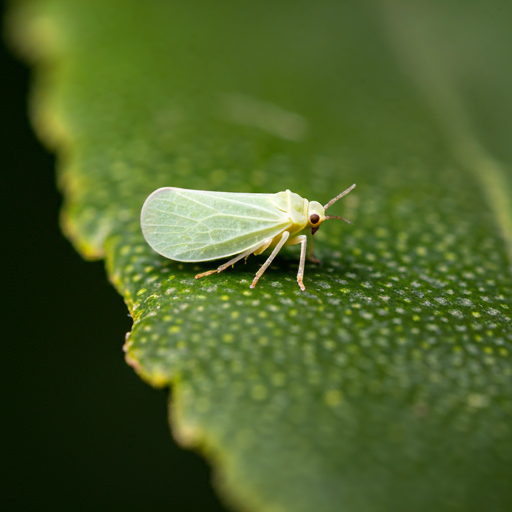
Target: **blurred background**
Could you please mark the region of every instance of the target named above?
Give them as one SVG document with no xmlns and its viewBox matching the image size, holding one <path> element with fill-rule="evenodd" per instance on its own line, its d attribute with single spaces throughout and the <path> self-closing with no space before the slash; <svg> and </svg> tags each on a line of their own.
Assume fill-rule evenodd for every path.
<svg viewBox="0 0 512 512">
<path fill-rule="evenodd" d="M 59 231 L 59 212 L 61 197 L 55 186 L 55 157 L 44 150 L 29 125 L 27 99 L 30 83 L 30 70 L 13 54 L 3 40 L 0 56 L 1 89 L 1 143 L 3 227 L 7 230 L 3 252 L 4 264 L 4 366 L 2 374 L 7 395 L 3 426 L 5 468 L 3 500 L 7 510 L 53 510 L 112 509 L 137 510 L 220 511 L 224 509 L 211 489 L 209 468 L 198 455 L 178 448 L 167 427 L 167 390 L 156 391 L 141 381 L 124 361 L 122 346 L 131 322 L 122 299 L 107 281 L 103 262 L 84 262 Z M 388 31 L 402 69 L 428 104 L 433 117 L 450 136 L 454 153 L 470 168 L 484 158 L 483 153 L 466 151 L 474 138 L 505 166 L 508 180 L 512 160 L 511 127 L 512 112 L 511 19 L 511 3 L 504 0 L 487 3 L 473 0 L 452 10 L 436 1 L 428 12 L 401 8 L 415 3 L 382 1 L 382 31 Z"/>
<path fill-rule="evenodd" d="M 6 392 L 2 425 L 4 473 L 2 499 L 5 510 L 139 510 L 224 511 L 210 487 L 210 469 L 198 455 L 178 448 L 167 427 L 167 390 L 156 391 L 143 382 L 124 361 L 122 346 L 131 322 L 122 299 L 107 280 L 102 262 L 84 262 L 62 235 L 58 226 L 61 197 L 55 186 L 55 158 L 43 148 L 32 131 L 28 117 L 27 97 L 30 87 L 30 70 L 11 52 L 3 36 L 0 57 L 1 116 L 2 208 L 4 236 L 3 255 L 3 388 Z"/>
</svg>

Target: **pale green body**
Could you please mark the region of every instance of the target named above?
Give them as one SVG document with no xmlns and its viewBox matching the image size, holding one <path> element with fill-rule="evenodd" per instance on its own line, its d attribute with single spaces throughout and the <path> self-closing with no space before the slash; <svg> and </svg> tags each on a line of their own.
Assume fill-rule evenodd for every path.
<svg viewBox="0 0 512 512">
<path fill-rule="evenodd" d="M 311 213 L 316 212 L 323 221 L 325 217 L 324 208 L 317 202 L 311 202 L 288 190 L 274 194 L 258 194 L 200 191 L 168 187 L 157 190 L 148 197 L 143 207 L 141 215 L 141 224 L 144 237 L 154 250 L 169 259 L 185 262 L 198 262 L 214 260 L 242 253 L 271 238 L 272 242 L 255 250 L 255 254 L 261 253 L 268 247 L 276 244 L 285 230 L 289 232 L 289 242 L 294 243 L 293 238 L 307 227 Z"/>
<path fill-rule="evenodd" d="M 301 244 L 297 281 L 301 289 L 306 290 L 303 281 L 306 254 L 313 261 L 319 263 L 312 256 L 313 245 L 311 236 L 308 250 L 308 234 L 313 235 L 318 229 L 322 222 L 330 218 L 345 219 L 341 217 L 325 215 L 325 210 L 356 186 L 352 185 L 324 206 L 315 201 L 309 201 L 288 190 L 274 194 L 256 194 L 200 191 L 168 187 L 159 189 L 152 193 L 144 203 L 141 214 L 141 226 L 145 239 L 154 250 L 169 259 L 185 262 L 203 262 L 237 255 L 216 269 L 197 274 L 196 279 L 220 272 L 253 253 L 257 256 L 271 246 L 273 251 L 258 271 L 250 287 L 253 288 L 283 246 Z"/>
</svg>

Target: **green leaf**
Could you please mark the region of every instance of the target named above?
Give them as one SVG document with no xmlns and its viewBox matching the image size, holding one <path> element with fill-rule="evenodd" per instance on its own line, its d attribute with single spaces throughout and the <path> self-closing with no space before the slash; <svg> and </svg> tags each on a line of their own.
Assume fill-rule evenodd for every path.
<svg viewBox="0 0 512 512">
<path fill-rule="evenodd" d="M 45 0 L 17 3 L 11 17 L 11 32 L 23 53 L 37 65 L 33 115 L 40 135 L 59 153 L 60 183 L 66 197 L 62 225 L 84 257 L 106 259 L 109 276 L 128 306 L 135 322 L 125 344 L 126 358 L 142 378 L 154 386 L 172 385 L 171 420 L 174 435 L 182 444 L 200 449 L 215 465 L 220 492 L 236 509 L 256 511 L 503 511 L 512 507 L 512 274 L 512 146 L 510 142 L 512 111 L 512 19 L 509 2 L 420 2 L 145 2 L 133 0 Z M 146 245 L 139 227 L 140 208 L 148 194 L 162 186 L 246 192 L 276 192 L 287 189 L 323 204 L 354 182 L 358 187 L 333 210 L 354 223 L 329 222 L 315 235 L 317 255 L 324 263 L 306 265 L 305 293 L 296 284 L 298 248 L 284 250 L 253 291 L 248 287 L 263 258 L 250 257 L 249 262 L 196 282 L 194 274 L 213 268 L 208 264 L 181 264 L 161 258 Z"/>
</svg>

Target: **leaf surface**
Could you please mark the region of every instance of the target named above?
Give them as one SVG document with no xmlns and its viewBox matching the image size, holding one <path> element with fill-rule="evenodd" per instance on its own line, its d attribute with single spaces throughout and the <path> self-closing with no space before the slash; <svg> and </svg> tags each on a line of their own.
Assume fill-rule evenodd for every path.
<svg viewBox="0 0 512 512">
<path fill-rule="evenodd" d="M 478 3 L 404 2 L 164 2 L 77 0 L 19 2 L 12 11 L 11 32 L 23 54 L 37 65 L 33 118 L 40 134 L 60 155 L 59 183 L 65 195 L 63 227 L 78 249 L 87 258 L 106 258 L 109 276 L 129 307 L 135 323 L 125 345 L 127 360 L 144 380 L 155 386 L 172 385 L 171 420 L 174 435 L 185 445 L 199 448 L 215 465 L 219 490 L 236 509 L 273 512 L 507 510 L 512 506 L 512 279 L 510 268 L 512 249 L 511 163 L 512 73 L 510 66 L 512 16 L 507 2 L 493 1 L 484 13 Z M 248 264 L 196 281 L 193 275 L 213 268 L 211 264 L 182 264 L 160 257 L 144 242 L 138 221 L 144 199 L 159 187 L 273 193 L 288 189 L 323 204 L 354 182 L 358 188 L 329 211 L 352 220 L 352 226 L 329 220 L 315 236 L 316 254 L 324 263 L 306 265 L 305 293 L 296 286 L 298 247 L 283 251 L 253 291 L 248 287 L 263 257 L 250 257 Z"/>
</svg>

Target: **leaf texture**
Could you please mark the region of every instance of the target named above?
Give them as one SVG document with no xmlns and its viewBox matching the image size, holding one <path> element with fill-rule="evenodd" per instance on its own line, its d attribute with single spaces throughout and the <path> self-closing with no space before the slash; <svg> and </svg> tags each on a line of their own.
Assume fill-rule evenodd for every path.
<svg viewBox="0 0 512 512">
<path fill-rule="evenodd" d="M 127 362 L 151 385 L 174 387 L 170 408 L 173 433 L 182 444 L 200 449 L 215 465 L 219 491 L 235 509 L 266 512 L 451 511 L 504 511 L 512 508 L 512 278 L 510 268 L 512 235 L 510 125 L 512 79 L 510 65 L 512 16 L 507 2 L 493 1 L 484 13 L 478 3 L 402 2 L 335 3 L 331 2 L 164 2 L 77 0 L 43 0 L 16 4 L 11 13 L 11 31 L 24 55 L 35 62 L 34 120 L 40 134 L 60 155 L 59 183 L 66 197 L 62 225 L 84 257 L 106 259 L 109 277 L 125 299 L 135 322 L 125 344 Z M 138 219 L 143 202 L 152 191 L 165 186 L 225 191 L 273 193 L 287 189 L 323 204 L 354 182 L 358 187 L 331 210 L 353 221 L 351 226 L 330 221 L 315 235 L 316 253 L 323 265 L 307 264 L 304 293 L 295 283 L 299 251 L 292 249 L 277 258 L 253 291 L 248 286 L 263 257 L 198 281 L 193 276 L 211 265 L 176 263 L 157 255 L 143 240 Z"/>
</svg>

